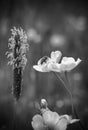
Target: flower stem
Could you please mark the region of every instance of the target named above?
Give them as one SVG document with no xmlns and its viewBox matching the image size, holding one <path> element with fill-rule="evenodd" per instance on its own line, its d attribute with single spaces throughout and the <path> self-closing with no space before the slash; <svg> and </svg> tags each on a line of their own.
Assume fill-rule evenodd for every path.
<svg viewBox="0 0 88 130">
<path fill-rule="evenodd" d="M 14 76 L 13 79 L 14 77 L 13 84 L 13 94 L 16 100 L 16 102 L 19 98 L 21 93 L 22 83 L 22 68 L 21 67 L 19 68 L 14 68 L 13 75 Z"/>
<path fill-rule="evenodd" d="M 74 112 L 74 111 L 73 98 L 72 94 L 66 86 L 65 82 L 63 80 L 60 76 L 61 75 L 57 75 L 54 71 L 54 74 L 57 78 L 58 79 L 60 80 L 69 94 L 71 98 L 72 110 L 72 116 Z"/>
<path fill-rule="evenodd" d="M 67 82 L 68 87 L 71 88 L 69 81 L 67 72 L 64 73 L 65 77 L 65 78 Z M 73 111 L 74 109 L 74 113 L 77 119 L 80 119 L 75 107 L 73 103 L 73 109 L 74 107 Z M 85 130 L 84 126 L 81 121 L 79 122 L 82 129 Z M 73 94 L 71 92 L 70 90 L 70 92 L 72 96 L 73 99 Z"/>
</svg>

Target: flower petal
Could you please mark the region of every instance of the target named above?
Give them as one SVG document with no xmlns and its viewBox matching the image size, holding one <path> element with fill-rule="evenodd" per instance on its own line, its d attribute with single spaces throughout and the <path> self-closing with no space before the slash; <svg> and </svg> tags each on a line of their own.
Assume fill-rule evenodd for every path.
<svg viewBox="0 0 88 130">
<path fill-rule="evenodd" d="M 37 114 L 31 119 L 34 121 L 44 122 L 43 121 L 43 119 L 41 115 Z"/>
<path fill-rule="evenodd" d="M 70 124 L 74 123 L 80 120 L 81 119 L 72 119 L 72 117 L 66 114 L 61 116 L 60 115 L 60 119 L 64 118 L 67 119 L 67 123 Z"/>
<path fill-rule="evenodd" d="M 76 62 L 76 66 L 82 61 L 79 57 Z"/>
<path fill-rule="evenodd" d="M 52 128 L 53 127 L 54 128 L 59 119 L 59 117 L 58 113 L 50 111 L 51 110 L 48 110 L 44 112 L 43 115 L 44 122 L 48 127 Z"/>
<path fill-rule="evenodd" d="M 48 64 L 48 67 L 50 71 L 59 72 L 61 72 L 61 64 L 51 62 L 51 63 Z"/>
<path fill-rule="evenodd" d="M 45 128 L 44 124 L 43 123 L 43 119 L 41 115 L 38 114 L 36 115 L 32 118 L 32 122 L 31 123 L 34 130 L 44 130 Z"/>
<path fill-rule="evenodd" d="M 43 72 L 50 72 L 50 71 L 47 64 L 43 64 L 45 65 L 34 65 L 33 67 L 36 71 Z"/>
<path fill-rule="evenodd" d="M 43 72 L 42 67 L 38 65 L 34 65 L 33 68 L 37 71 Z"/>
<path fill-rule="evenodd" d="M 53 62 L 55 62 L 59 63 L 60 60 L 62 55 L 61 51 L 56 51 L 54 52 L 55 51 L 51 52 L 51 58 Z"/>
<path fill-rule="evenodd" d="M 75 68 L 75 67 L 82 61 L 78 58 L 76 62 L 75 59 L 71 57 L 63 57 L 62 61 L 61 62 L 61 71 L 69 71 Z"/>
<path fill-rule="evenodd" d="M 57 123 L 54 129 L 55 130 L 66 130 L 67 126 L 68 122 L 67 124 L 67 119 L 65 118 L 61 118 Z"/>
<path fill-rule="evenodd" d="M 70 124 L 80 121 L 80 119 L 72 119 L 71 121 L 70 119 Z"/>
</svg>

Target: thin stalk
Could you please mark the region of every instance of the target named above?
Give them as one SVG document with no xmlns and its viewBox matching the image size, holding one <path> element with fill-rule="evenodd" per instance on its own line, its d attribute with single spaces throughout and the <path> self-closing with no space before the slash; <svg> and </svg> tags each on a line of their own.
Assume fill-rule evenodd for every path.
<svg viewBox="0 0 88 130">
<path fill-rule="evenodd" d="M 67 72 L 65 72 L 64 75 L 67 82 L 68 87 L 71 89 L 71 85 L 70 85 Z M 74 113 L 76 117 L 76 118 L 80 119 L 78 115 L 75 107 L 74 108 L 74 104 L 73 103 Z M 84 126 L 81 121 L 79 122 L 82 129 L 85 130 Z M 73 99 L 73 94 L 71 92 L 70 90 L 70 92 L 72 96 Z"/>
<path fill-rule="evenodd" d="M 57 75 L 54 71 L 54 75 L 58 78 L 57 79 L 61 81 L 64 86 L 64 87 L 67 91 L 69 94 L 71 98 L 72 110 L 72 116 L 74 112 L 73 100 L 73 98 L 72 94 L 66 86 L 65 82 L 63 80 L 60 76 L 61 75 Z"/>
<path fill-rule="evenodd" d="M 18 67 L 20 68 L 14 68 L 13 75 L 14 75 L 13 78 L 14 78 L 13 83 L 13 94 L 17 102 L 19 98 L 21 93 L 22 85 L 22 75 L 23 77 L 22 72 L 22 67 Z"/>
<path fill-rule="evenodd" d="M 70 92 L 72 96 L 73 99 L 73 95 L 71 91 L 71 84 L 70 86 L 68 75 L 66 71 L 64 74 L 64 75 L 66 82 L 66 83 L 70 90 Z M 74 104 L 73 102 L 74 113 L 76 117 L 77 119 L 78 117 L 76 113 L 75 114 L 75 109 Z"/>
</svg>

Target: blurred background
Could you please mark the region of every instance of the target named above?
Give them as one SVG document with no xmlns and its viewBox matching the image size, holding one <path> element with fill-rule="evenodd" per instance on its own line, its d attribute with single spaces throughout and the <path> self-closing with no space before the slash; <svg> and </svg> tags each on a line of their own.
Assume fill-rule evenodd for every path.
<svg viewBox="0 0 88 130">
<path fill-rule="evenodd" d="M 39 112 L 37 108 L 41 98 L 45 98 L 48 102 L 50 109 L 59 113 L 60 114 L 71 114 L 71 104 L 69 96 L 62 84 L 52 73 L 40 73 L 35 71 L 32 66 L 35 65 L 40 58 L 45 55 L 50 56 L 51 51 L 59 50 L 63 52 L 63 56 L 71 56 L 77 59 L 78 57 L 83 60 L 78 67 L 68 73 L 69 81 L 71 86 L 71 90 L 74 96 L 74 104 L 78 112 L 78 114 L 84 125 L 87 130 L 88 126 L 88 67 L 88 15 L 87 2 L 83 1 L 78 0 L 78 1 L 51 0 L 1 0 L 0 3 L 0 130 L 13 130 L 13 129 L 17 130 L 21 129 L 22 130 L 27 130 L 31 129 L 32 130 L 31 123 L 32 118 L 35 114 Z M 24 71 L 23 80 L 23 86 L 21 96 L 19 102 L 16 104 L 14 104 L 14 99 L 12 95 L 13 72 L 12 67 L 7 65 L 8 60 L 5 54 L 8 50 L 8 40 L 11 36 L 11 31 L 9 30 L 15 26 L 16 28 L 22 27 L 26 33 L 28 38 L 28 43 L 30 46 L 29 51 L 27 54 L 28 61 L 26 67 Z M 75 129 L 75 130 L 79 128 L 78 124 L 77 126 L 73 127 L 72 130 Z"/>
</svg>

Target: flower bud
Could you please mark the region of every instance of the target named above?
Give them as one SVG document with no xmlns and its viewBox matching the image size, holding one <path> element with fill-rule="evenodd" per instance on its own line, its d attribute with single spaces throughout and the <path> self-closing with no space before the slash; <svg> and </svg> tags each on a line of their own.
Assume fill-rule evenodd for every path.
<svg viewBox="0 0 88 130">
<path fill-rule="evenodd" d="M 46 100 L 45 99 L 41 99 L 41 108 L 45 108 L 46 109 L 48 104 Z"/>
</svg>

